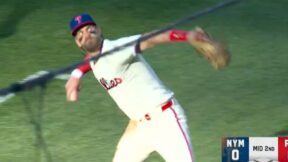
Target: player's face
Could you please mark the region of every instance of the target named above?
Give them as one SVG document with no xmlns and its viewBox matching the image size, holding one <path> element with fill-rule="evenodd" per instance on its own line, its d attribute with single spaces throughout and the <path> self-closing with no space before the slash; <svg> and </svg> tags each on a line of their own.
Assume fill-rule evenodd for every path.
<svg viewBox="0 0 288 162">
<path fill-rule="evenodd" d="M 75 37 L 75 41 L 79 48 L 80 48 L 88 52 L 89 53 L 95 52 L 100 49 L 99 48 L 101 44 L 102 38 L 103 40 L 102 35 L 100 28 L 99 28 L 94 25 L 88 25 L 80 29 L 77 33 Z"/>
</svg>

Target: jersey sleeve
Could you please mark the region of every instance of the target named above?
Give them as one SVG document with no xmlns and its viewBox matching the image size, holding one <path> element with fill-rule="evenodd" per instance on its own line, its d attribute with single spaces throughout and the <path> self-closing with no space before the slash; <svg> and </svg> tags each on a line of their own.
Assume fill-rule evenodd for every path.
<svg viewBox="0 0 288 162">
<path fill-rule="evenodd" d="M 92 70 L 89 62 L 87 62 L 85 63 L 80 65 L 75 69 L 72 71 L 71 76 L 78 78 L 80 78 L 88 72 Z M 88 54 L 86 54 L 84 60 L 88 60 L 90 57 L 90 55 Z"/>
<path fill-rule="evenodd" d="M 127 43 L 138 40 L 141 36 L 140 33 L 139 35 L 135 35 L 127 37 L 125 37 L 118 39 L 113 42 L 116 46 L 121 46 Z M 141 53 L 140 48 L 140 44 L 138 41 L 133 45 L 129 46 L 122 50 L 126 50 L 124 51 L 130 54 L 135 55 L 139 53 Z"/>
<path fill-rule="evenodd" d="M 137 40 L 142 36 L 140 35 L 133 35 L 135 36 L 131 36 L 122 38 L 115 40 L 104 42 L 104 52 L 115 48 L 120 47 L 130 42 L 136 41 L 135 43 L 127 47 L 121 49 L 111 54 L 111 58 L 110 56 L 109 59 L 113 65 L 118 66 L 120 66 L 128 63 L 133 60 L 133 59 L 136 55 L 140 53 L 139 46 Z"/>
</svg>

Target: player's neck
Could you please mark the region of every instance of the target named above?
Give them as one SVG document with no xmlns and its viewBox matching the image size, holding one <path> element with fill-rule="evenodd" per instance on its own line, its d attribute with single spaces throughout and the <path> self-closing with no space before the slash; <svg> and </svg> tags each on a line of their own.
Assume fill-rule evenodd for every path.
<svg viewBox="0 0 288 162">
<path fill-rule="evenodd" d="M 101 52 L 101 50 L 96 50 L 98 51 L 88 53 L 92 56 L 95 56 L 100 54 Z"/>
</svg>

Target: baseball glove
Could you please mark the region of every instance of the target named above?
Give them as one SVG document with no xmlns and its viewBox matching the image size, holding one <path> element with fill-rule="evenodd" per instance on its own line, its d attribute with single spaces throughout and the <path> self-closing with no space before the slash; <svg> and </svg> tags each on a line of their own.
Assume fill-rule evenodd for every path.
<svg viewBox="0 0 288 162">
<path fill-rule="evenodd" d="M 215 40 L 201 28 L 197 27 L 195 30 L 195 35 L 191 40 L 190 38 L 190 42 L 197 52 L 201 54 L 200 55 L 204 56 L 215 69 L 220 69 L 228 65 L 230 61 L 231 56 L 229 52 L 225 46 L 219 42 Z"/>
</svg>

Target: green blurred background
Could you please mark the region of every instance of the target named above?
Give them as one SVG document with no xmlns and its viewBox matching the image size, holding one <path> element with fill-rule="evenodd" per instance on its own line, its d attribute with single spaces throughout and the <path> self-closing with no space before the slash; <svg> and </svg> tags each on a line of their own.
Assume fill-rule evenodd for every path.
<svg viewBox="0 0 288 162">
<path fill-rule="evenodd" d="M 227 44 L 233 55 L 230 67 L 220 71 L 216 71 L 187 44 L 169 44 L 156 47 L 144 53 L 145 57 L 150 63 L 164 83 L 175 92 L 177 98 L 185 109 L 187 114 L 197 162 L 211 162 L 220 161 L 221 153 L 221 138 L 227 136 L 281 136 L 288 135 L 288 45 L 288 20 L 287 16 L 288 0 L 245 0 L 236 6 L 224 9 L 183 25 L 179 29 L 192 29 L 196 26 L 200 26 Z M 0 0 L 0 72 L 1 76 L 0 87 L 3 88 L 37 71 L 61 68 L 82 59 L 82 54 L 75 46 L 69 30 L 68 24 L 72 16 L 84 12 L 91 14 L 103 30 L 105 37 L 111 39 L 147 32 L 163 27 L 177 19 L 219 2 L 218 0 L 100 0 L 96 1 L 62 0 L 55 1 L 49 0 Z M 52 158 L 53 162 L 100 162 L 111 161 L 117 142 L 127 123 L 127 118 L 94 79 L 92 74 L 84 76 L 79 103 L 66 103 L 64 89 L 65 81 L 57 80 L 49 82 L 44 98 L 44 108 L 42 114 L 42 132 Z M 21 162 L 46 161 L 45 154 L 35 147 L 35 133 L 21 98 L 26 98 L 32 109 L 35 118 L 39 118 L 38 102 L 41 91 L 37 88 L 29 92 L 24 92 L 0 105 L 0 162 Z M 159 162 L 163 161 L 156 153 L 144 162 Z"/>
</svg>

